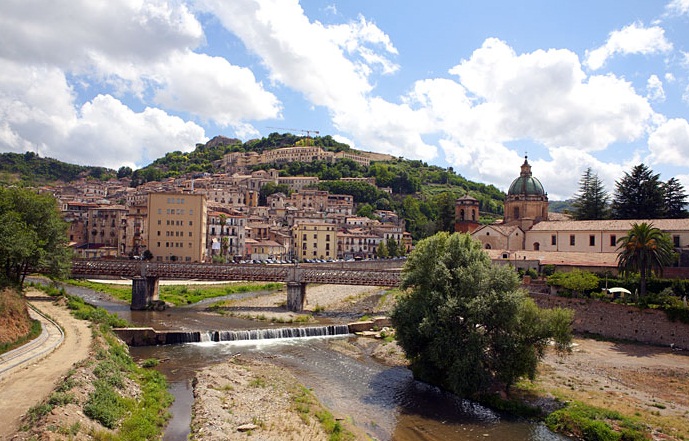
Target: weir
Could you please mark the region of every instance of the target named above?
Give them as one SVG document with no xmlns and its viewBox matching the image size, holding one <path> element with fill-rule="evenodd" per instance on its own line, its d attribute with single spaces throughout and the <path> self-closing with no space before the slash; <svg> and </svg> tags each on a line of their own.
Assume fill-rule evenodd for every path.
<svg viewBox="0 0 689 441">
<path fill-rule="evenodd" d="M 201 331 L 157 331 L 152 328 L 117 328 L 112 330 L 129 346 L 150 346 L 189 343 L 212 342 L 219 342 L 278 339 L 334 336 L 341 335 L 347 335 L 351 333 L 349 325 L 329 325 L 323 326 L 263 329 L 243 330 Z"/>
</svg>

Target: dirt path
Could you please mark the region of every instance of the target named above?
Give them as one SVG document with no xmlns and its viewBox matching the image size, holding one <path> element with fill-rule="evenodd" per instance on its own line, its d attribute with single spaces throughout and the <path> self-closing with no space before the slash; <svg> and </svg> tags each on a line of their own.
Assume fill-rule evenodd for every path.
<svg viewBox="0 0 689 441">
<path fill-rule="evenodd" d="M 92 337 L 88 322 L 74 318 L 66 307 L 54 304 L 52 301 L 37 300 L 30 302 L 38 309 L 61 325 L 65 334 L 64 340 L 60 346 L 52 352 L 41 359 L 29 363 L 23 367 L 14 370 L 0 380 L 0 440 L 8 439 L 18 428 L 20 417 L 28 411 L 31 407 L 45 399 L 53 390 L 74 364 L 88 357 Z M 30 299 L 45 294 L 31 290 L 26 296 Z"/>
</svg>

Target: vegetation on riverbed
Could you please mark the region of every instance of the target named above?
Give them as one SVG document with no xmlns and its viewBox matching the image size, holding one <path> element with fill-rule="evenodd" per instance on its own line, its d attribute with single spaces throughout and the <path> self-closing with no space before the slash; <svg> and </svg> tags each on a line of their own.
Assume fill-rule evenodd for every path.
<svg viewBox="0 0 689 441">
<path fill-rule="evenodd" d="M 159 287 L 160 300 L 179 306 L 196 303 L 206 299 L 241 293 L 278 290 L 285 285 L 281 283 L 271 282 L 269 283 L 232 283 L 217 285 L 196 285 L 192 286 L 183 284 L 177 285 L 164 285 Z M 113 284 L 83 280 L 71 280 L 67 283 L 107 294 L 122 301 L 131 302 L 132 293 L 132 289 L 130 285 Z"/>
</svg>

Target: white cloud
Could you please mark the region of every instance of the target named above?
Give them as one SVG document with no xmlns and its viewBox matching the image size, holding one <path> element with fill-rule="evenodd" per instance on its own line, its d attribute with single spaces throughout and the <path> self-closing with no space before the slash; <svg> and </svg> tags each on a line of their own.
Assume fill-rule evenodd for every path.
<svg viewBox="0 0 689 441">
<path fill-rule="evenodd" d="M 326 107 L 331 114 L 333 123 L 337 129 L 354 135 L 357 143 L 373 150 L 409 157 L 431 159 L 437 154 L 437 148 L 424 142 L 421 136 L 429 125 L 422 114 L 404 104 L 393 104 L 372 96 L 373 87 L 369 79 L 374 73 L 393 74 L 399 67 L 388 57 L 398 53 L 386 33 L 360 15 L 356 21 L 330 26 L 317 22 L 309 22 L 297 0 L 238 0 L 230 3 L 218 0 L 203 0 L 201 5 L 218 16 L 223 26 L 238 36 L 250 51 L 258 55 L 268 70 L 271 80 L 303 94 L 313 105 Z"/>
<path fill-rule="evenodd" d="M 689 14 L 689 0 L 673 0 L 665 7 L 670 15 L 682 15 Z"/>
<path fill-rule="evenodd" d="M 17 152 L 34 151 L 41 155 L 83 165 L 99 165 L 118 169 L 124 163 L 131 165 L 144 165 L 173 149 L 187 149 L 206 139 L 203 128 L 157 109 L 146 108 L 143 112 L 134 112 L 112 96 L 100 95 L 85 104 L 77 111 L 74 101 L 75 97 L 61 69 L 26 66 L 0 59 L 0 138 L 0 150 Z"/>
<path fill-rule="evenodd" d="M 181 47 L 195 47 L 203 41 L 203 31 L 200 24 L 183 4 L 161 0 L 142 1 L 130 0 L 112 0 L 105 4 L 88 0 L 75 0 L 67 2 L 41 2 L 38 8 L 36 3 L 19 0 L 4 0 L 0 5 L 0 56 L 18 61 L 33 63 L 37 61 L 76 71 L 81 69 L 88 70 L 94 65 L 93 59 L 105 57 L 110 60 L 117 60 L 122 64 L 147 63 L 161 59 Z M 110 72 L 100 72 L 106 75 Z"/>
<path fill-rule="evenodd" d="M 657 75 L 651 75 L 647 81 L 647 96 L 649 100 L 654 101 L 661 101 L 661 102 L 665 100 L 665 94 L 662 81 L 658 77 Z"/>
<path fill-rule="evenodd" d="M 689 123 L 686 119 L 676 118 L 668 120 L 649 135 L 648 143 L 651 154 L 651 162 L 655 164 L 668 164 L 682 166 L 689 166 Z"/>
<path fill-rule="evenodd" d="M 110 96 L 99 95 L 91 102 L 85 104 L 80 110 L 79 119 L 74 127 L 57 148 L 64 151 L 69 145 L 69 158 L 73 162 L 117 168 L 124 160 L 136 164 L 147 164 L 173 150 L 189 151 L 193 149 L 196 143 L 207 141 L 203 129 L 195 124 L 170 115 L 159 109 L 147 108 L 140 112 L 133 111 L 116 99 Z"/>
<path fill-rule="evenodd" d="M 535 171 L 537 163 L 544 181 L 548 181 L 553 195 L 571 195 L 572 185 L 587 166 L 602 165 L 592 153 L 605 150 L 612 144 L 640 140 L 654 121 L 654 113 L 647 100 L 636 93 L 629 82 L 611 75 L 586 76 L 575 53 L 565 50 L 539 51 L 518 55 L 505 43 L 496 39 L 489 39 L 467 59 L 450 70 L 459 80 L 430 79 L 416 82 L 405 102 L 417 106 L 417 115 L 425 115 L 427 122 L 419 127 L 427 133 L 440 133 L 440 145 L 447 161 L 471 178 L 492 182 L 505 189 L 516 175 L 523 160 L 522 153 L 512 149 L 523 140 L 527 144 L 547 147 L 553 160 L 533 162 Z M 606 166 L 606 174 L 617 168 Z"/>
<path fill-rule="evenodd" d="M 672 44 L 665 37 L 665 32 L 663 28 L 656 26 L 645 28 L 641 23 L 633 23 L 620 30 L 611 32 L 605 45 L 591 51 L 586 51 L 586 58 L 584 64 L 589 68 L 593 70 L 597 70 L 601 68 L 609 58 L 616 54 L 641 54 L 645 55 L 666 52 L 672 50 Z"/>
<path fill-rule="evenodd" d="M 158 66 L 155 70 L 162 83 L 155 95 L 155 100 L 167 108 L 190 112 L 206 120 L 212 120 L 223 126 L 239 126 L 243 120 L 258 120 L 279 117 L 280 109 L 279 102 L 273 94 L 266 91 L 256 79 L 250 70 L 232 65 L 223 58 L 189 52 L 177 54 L 165 63 Z"/>
</svg>

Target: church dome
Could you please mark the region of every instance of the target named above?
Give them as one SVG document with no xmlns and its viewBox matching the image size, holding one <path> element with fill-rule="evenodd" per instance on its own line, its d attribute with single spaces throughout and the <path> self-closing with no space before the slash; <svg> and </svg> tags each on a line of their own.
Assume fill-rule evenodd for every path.
<svg viewBox="0 0 689 441">
<path fill-rule="evenodd" d="M 514 196 L 518 195 L 529 196 L 545 196 L 546 194 L 542 185 L 538 179 L 532 176 L 531 167 L 526 157 L 524 163 L 521 167 L 521 172 L 519 177 L 513 181 L 508 190 L 508 196 Z"/>
</svg>

